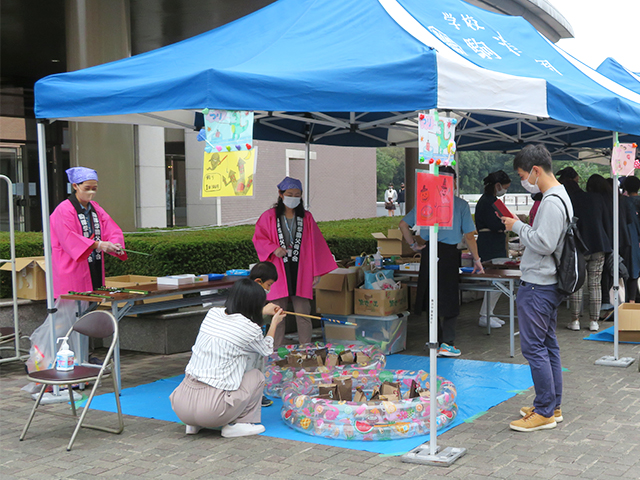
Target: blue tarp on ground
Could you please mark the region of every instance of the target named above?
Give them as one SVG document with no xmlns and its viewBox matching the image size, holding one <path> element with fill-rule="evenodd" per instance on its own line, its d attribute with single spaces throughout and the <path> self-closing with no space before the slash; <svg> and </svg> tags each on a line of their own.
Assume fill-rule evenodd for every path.
<svg viewBox="0 0 640 480">
<path fill-rule="evenodd" d="M 154 124 L 154 112 L 190 112 L 207 107 L 246 110 L 286 112 L 361 112 L 366 116 L 376 112 L 406 112 L 431 108 L 527 116 L 531 119 L 547 118 L 564 123 L 640 135 L 640 96 L 602 77 L 546 40 L 525 19 L 488 12 L 458 0 L 427 2 L 420 0 L 280 0 L 232 23 L 175 44 L 111 63 L 43 78 L 35 85 L 35 109 L 37 118 L 66 118 L 127 123 Z M 376 143 L 364 135 L 348 139 L 324 137 L 324 142 L 347 145 Z M 370 120 L 375 123 L 375 115 L 363 118 L 345 115 L 344 125 Z M 314 135 L 335 127 L 315 121 Z M 255 137 L 260 138 L 261 130 L 257 125 Z M 292 134 L 285 139 L 301 139 Z"/>
<path fill-rule="evenodd" d="M 438 375 L 452 381 L 457 387 L 459 412 L 454 422 L 442 431 L 447 430 L 463 423 L 469 423 L 483 414 L 492 407 L 532 387 L 533 383 L 528 365 L 511 364 L 446 358 L 438 358 Z M 334 440 L 309 435 L 293 430 L 284 424 L 280 416 L 281 400 L 277 399 L 272 407 L 262 408 L 262 421 L 267 431 L 262 435 L 286 439 L 393 455 L 405 453 L 427 441 L 430 435 L 391 441 L 375 442 Z M 182 375 L 122 390 L 121 401 L 124 414 L 173 422 L 179 422 L 170 405 L 169 396 L 182 380 Z M 387 369 L 420 370 L 429 371 L 429 358 L 419 356 L 393 355 L 387 357 Z M 115 412 L 114 394 L 104 394 L 94 398 L 90 408 Z M 514 419 L 519 418 L 518 411 L 514 409 Z"/>
</svg>

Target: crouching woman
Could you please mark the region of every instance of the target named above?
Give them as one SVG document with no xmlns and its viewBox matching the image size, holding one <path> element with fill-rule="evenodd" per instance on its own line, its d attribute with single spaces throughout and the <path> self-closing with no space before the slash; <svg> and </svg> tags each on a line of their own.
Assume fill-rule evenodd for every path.
<svg viewBox="0 0 640 480">
<path fill-rule="evenodd" d="M 280 308 L 276 311 L 266 336 L 263 336 L 261 327 L 263 319 L 262 311 L 266 298 L 265 290 L 257 283 L 246 277 L 237 281 L 231 289 L 224 308 L 211 308 L 202 323 L 182 382 L 170 396 L 172 407 L 180 420 L 186 424 L 186 434 L 195 434 L 202 428 L 222 427 L 222 437 L 236 437 L 260 434 L 266 429 L 261 423 L 261 403 L 265 378 L 259 369 L 246 370 L 249 354 L 256 353 L 266 356 L 272 354 L 275 329 L 286 316 Z"/>
</svg>

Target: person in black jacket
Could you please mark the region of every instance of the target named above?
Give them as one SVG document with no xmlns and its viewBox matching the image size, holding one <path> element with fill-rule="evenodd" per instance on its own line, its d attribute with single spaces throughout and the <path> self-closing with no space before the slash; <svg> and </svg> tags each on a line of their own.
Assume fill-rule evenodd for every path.
<svg viewBox="0 0 640 480">
<path fill-rule="evenodd" d="M 634 176 L 629 176 L 624 179 L 623 188 L 627 196 L 619 197 L 626 202 L 630 222 L 628 226 L 631 248 L 630 263 L 628 267 L 629 278 L 626 285 L 627 302 L 634 303 L 638 292 L 638 277 L 640 277 L 640 219 L 639 215 L 640 209 L 640 198 L 637 193 L 640 188 L 640 179 Z"/>
<path fill-rule="evenodd" d="M 477 244 L 480 257 L 485 261 L 507 257 L 506 236 L 503 223 L 497 215 L 493 205 L 497 198 L 505 194 L 510 185 L 511 180 L 507 173 L 501 170 L 489 174 L 483 181 L 484 185 L 484 193 L 478 201 L 475 210 L 475 221 L 478 234 Z M 496 305 L 501 295 L 499 292 L 486 293 L 480 312 L 479 325 L 483 327 L 487 326 L 486 306 L 489 301 L 489 315 L 492 328 L 500 328 L 505 322 L 497 317 L 492 316 Z"/>
</svg>

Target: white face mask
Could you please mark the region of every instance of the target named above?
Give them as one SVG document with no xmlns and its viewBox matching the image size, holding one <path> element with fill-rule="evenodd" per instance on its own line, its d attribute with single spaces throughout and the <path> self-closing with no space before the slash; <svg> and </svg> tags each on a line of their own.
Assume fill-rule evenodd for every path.
<svg viewBox="0 0 640 480">
<path fill-rule="evenodd" d="M 283 202 L 285 206 L 291 209 L 295 209 L 300 203 L 301 199 L 300 197 L 295 197 L 283 196 Z"/>
<path fill-rule="evenodd" d="M 523 188 L 532 194 L 540 193 L 540 189 L 537 184 L 538 180 L 537 176 L 536 179 L 535 184 L 531 184 L 529 181 L 530 176 L 533 170 L 533 168 L 529 173 L 528 177 L 525 179 L 521 180 L 521 185 L 522 183 Z"/>
<path fill-rule="evenodd" d="M 502 188 L 502 185 L 496 192 L 496 196 L 499 197 L 500 197 L 506 194 L 507 190 L 506 188 Z"/>
</svg>

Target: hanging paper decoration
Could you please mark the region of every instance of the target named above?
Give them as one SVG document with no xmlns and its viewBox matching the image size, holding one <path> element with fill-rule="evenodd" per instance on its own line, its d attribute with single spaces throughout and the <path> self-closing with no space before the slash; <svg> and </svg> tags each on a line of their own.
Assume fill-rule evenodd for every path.
<svg viewBox="0 0 640 480">
<path fill-rule="evenodd" d="M 203 169 L 203 178 L 202 197 L 253 196 L 253 180 L 256 167 L 257 151 L 257 147 L 247 151 L 231 151 L 215 152 L 207 156 L 206 153 Z"/>
<path fill-rule="evenodd" d="M 633 175 L 636 160 L 635 161 L 636 145 L 634 144 L 621 144 L 613 147 L 611 164 L 613 173 L 622 176 Z"/>
<path fill-rule="evenodd" d="M 420 113 L 418 118 L 419 130 L 419 163 L 430 166 L 436 174 L 423 170 L 416 170 L 416 225 L 423 227 L 438 225 L 439 228 L 451 228 L 453 223 L 454 181 L 452 175 L 437 174 L 439 167 L 455 165 L 454 155 L 456 150 L 455 138 L 455 127 L 457 120 L 453 118 L 439 116 L 438 111 L 432 113 Z"/>
<path fill-rule="evenodd" d="M 453 219 L 454 189 L 453 175 L 445 174 L 436 175 L 424 170 L 416 170 L 417 191 L 416 212 L 416 225 L 423 227 L 433 226 L 437 224 L 440 227 L 452 227 Z"/>
<path fill-rule="evenodd" d="M 456 149 L 455 138 L 455 126 L 457 122 L 456 118 L 443 117 L 439 116 L 438 112 L 434 110 L 434 113 L 419 113 L 419 163 L 427 163 L 441 165 L 452 165 L 454 160 L 454 156 Z"/>
<path fill-rule="evenodd" d="M 240 196 L 253 196 L 252 186 L 256 162 L 255 148 L 253 148 L 253 111 L 239 111 L 204 109 L 202 112 L 204 116 L 205 126 L 198 134 L 198 140 L 206 142 L 204 156 L 202 197 Z"/>
</svg>

